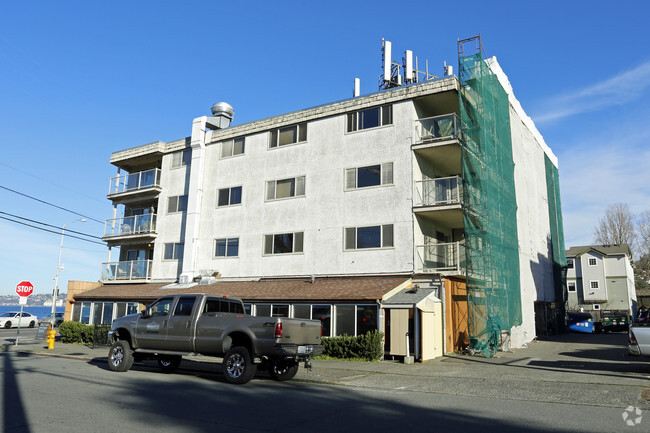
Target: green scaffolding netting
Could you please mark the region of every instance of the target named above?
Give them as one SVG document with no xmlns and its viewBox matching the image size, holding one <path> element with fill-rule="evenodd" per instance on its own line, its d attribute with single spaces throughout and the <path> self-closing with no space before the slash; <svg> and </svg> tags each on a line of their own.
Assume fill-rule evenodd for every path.
<svg viewBox="0 0 650 433">
<path fill-rule="evenodd" d="M 471 350 L 492 357 L 499 348 L 501 332 L 522 323 L 516 213 L 517 209 L 514 182 L 514 165 L 512 151 L 508 96 L 496 77 L 479 52 L 471 55 L 459 55 L 459 76 L 462 85 L 459 94 L 462 135 L 463 218 L 466 248 L 466 273 L 468 308 L 468 326 Z"/>
</svg>

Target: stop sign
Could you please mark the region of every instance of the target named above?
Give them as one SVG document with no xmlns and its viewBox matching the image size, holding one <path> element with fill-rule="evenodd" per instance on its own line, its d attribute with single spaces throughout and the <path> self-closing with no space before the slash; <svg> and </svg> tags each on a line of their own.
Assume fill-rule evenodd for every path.
<svg viewBox="0 0 650 433">
<path fill-rule="evenodd" d="M 19 283 L 16 288 L 16 292 L 19 296 L 23 297 L 27 297 L 31 295 L 33 291 L 33 286 L 30 282 L 26 281 L 22 281 L 24 282 Z"/>
</svg>

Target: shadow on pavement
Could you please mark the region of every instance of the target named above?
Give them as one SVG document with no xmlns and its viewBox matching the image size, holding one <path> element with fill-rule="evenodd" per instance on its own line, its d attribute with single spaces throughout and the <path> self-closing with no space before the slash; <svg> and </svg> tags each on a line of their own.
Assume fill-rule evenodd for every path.
<svg viewBox="0 0 650 433">
<path fill-rule="evenodd" d="M 12 356 L 6 343 L 3 351 L 0 355 L 3 359 L 3 373 L 2 394 L 3 408 L 2 406 L 3 432 L 30 432 L 20 388 L 17 382 L 17 373 L 13 366 Z"/>
</svg>

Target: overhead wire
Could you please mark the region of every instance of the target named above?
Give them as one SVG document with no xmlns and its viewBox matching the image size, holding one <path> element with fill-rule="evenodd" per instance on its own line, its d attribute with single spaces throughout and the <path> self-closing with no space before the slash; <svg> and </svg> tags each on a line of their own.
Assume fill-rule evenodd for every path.
<svg viewBox="0 0 650 433">
<path fill-rule="evenodd" d="M 61 232 L 56 231 L 37 226 L 23 222 L 14 220 L 0 215 L 0 219 L 2 219 L 19 224 L 40 230 L 56 234 L 61 234 Z M 105 245 L 104 243 L 92 240 L 78 236 L 68 234 L 68 237 L 75 238 L 84 241 L 100 245 Z M 89 236 L 88 234 L 83 236 Z M 79 232 L 74 232 L 77 233 Z"/>
<path fill-rule="evenodd" d="M 57 228 L 64 231 L 64 228 L 38 221 L 12 214 L 6 212 L 0 211 L 0 215 L 1 214 L 7 215 L 11 217 L 16 218 L 34 223 L 49 227 Z M 101 240 L 102 238 L 97 236 L 69 229 L 65 229 L 69 233 L 74 233 L 85 236 Z"/>
</svg>

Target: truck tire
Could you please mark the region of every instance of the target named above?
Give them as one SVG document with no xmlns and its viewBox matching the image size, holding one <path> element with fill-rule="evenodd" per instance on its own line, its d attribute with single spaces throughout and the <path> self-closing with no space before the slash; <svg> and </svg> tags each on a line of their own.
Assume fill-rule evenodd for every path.
<svg viewBox="0 0 650 433">
<path fill-rule="evenodd" d="M 249 352 L 245 347 L 239 346 L 234 346 L 227 352 L 223 359 L 222 367 L 222 371 L 227 382 L 234 384 L 244 384 L 250 381 L 254 376 L 256 372 L 256 367 L 251 360 Z"/>
<path fill-rule="evenodd" d="M 118 340 L 114 342 L 109 351 L 108 358 L 108 363 L 110 370 L 120 372 L 125 372 L 130 369 L 134 361 L 133 352 L 128 342 L 124 340 Z"/>
<path fill-rule="evenodd" d="M 176 370 L 179 366 L 183 357 L 180 356 L 166 355 L 168 356 L 161 356 L 157 359 L 159 366 L 164 373 L 170 373 Z"/>
<path fill-rule="evenodd" d="M 290 360 L 282 358 L 271 361 L 270 375 L 276 380 L 279 381 L 287 381 L 293 378 L 297 373 L 299 368 L 299 364 L 294 360 Z"/>
</svg>

